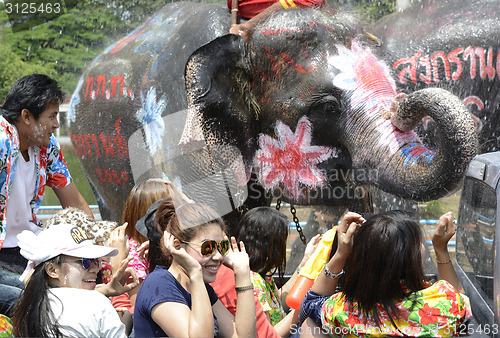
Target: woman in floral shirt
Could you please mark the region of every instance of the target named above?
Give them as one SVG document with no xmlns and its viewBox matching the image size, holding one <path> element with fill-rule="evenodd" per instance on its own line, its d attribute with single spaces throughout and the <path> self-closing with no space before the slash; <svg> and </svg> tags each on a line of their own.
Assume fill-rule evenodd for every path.
<svg viewBox="0 0 500 338">
<path fill-rule="evenodd" d="M 450 212 L 440 217 L 432 239 L 438 265 L 439 281 L 432 285 L 424 281 L 423 258 L 424 249 L 419 224 L 403 211 L 391 211 L 373 216 L 366 223 L 360 215 L 349 212 L 342 220 L 338 230 L 339 239 L 337 251 L 306 296 L 301 308 L 301 316 L 309 317 L 300 329 L 304 336 L 321 333 L 335 336 L 354 337 L 383 336 L 440 337 L 459 335 L 460 325 L 472 316 L 469 300 L 463 293 L 463 289 L 454 270 L 447 248 L 447 243 L 457 230 Z M 345 278 L 342 292 L 333 294 L 340 276 L 345 273 Z"/>
<path fill-rule="evenodd" d="M 286 263 L 286 243 L 288 235 L 288 221 L 285 215 L 269 207 L 258 207 L 247 212 L 239 223 L 236 233 L 237 240 L 245 243 L 250 260 L 251 278 L 254 289 L 254 293 L 259 299 L 260 303 L 270 322 L 280 336 L 288 336 L 293 325 L 298 323 L 298 314 L 293 310 L 287 313 L 283 307 L 282 301 L 295 282 L 297 275 L 297 271 L 282 288 L 278 289 L 272 275 L 277 271 L 280 278 L 284 275 Z M 311 256 L 320 240 L 320 235 L 313 237 L 307 246 L 299 268 L 304 266 L 307 259 Z"/>
</svg>

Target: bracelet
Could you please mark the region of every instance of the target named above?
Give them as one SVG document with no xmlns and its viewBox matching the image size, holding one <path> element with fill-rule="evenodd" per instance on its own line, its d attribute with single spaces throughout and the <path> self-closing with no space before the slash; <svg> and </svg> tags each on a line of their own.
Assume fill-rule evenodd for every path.
<svg viewBox="0 0 500 338">
<path fill-rule="evenodd" d="M 436 260 L 436 263 L 441 264 L 446 264 L 451 262 L 451 258 L 448 260 L 443 262 L 439 261 Z"/>
<path fill-rule="evenodd" d="M 339 278 L 345 273 L 343 269 L 338 273 L 333 273 L 329 270 L 327 266 L 325 266 L 324 273 L 327 277 L 334 279 L 338 279 Z"/>
<path fill-rule="evenodd" d="M 231 12 L 238 12 L 238 9 L 236 8 L 232 9 L 231 8 Z"/>
<path fill-rule="evenodd" d="M 236 292 L 240 292 L 253 289 L 253 285 L 246 285 L 248 286 L 235 287 Z"/>
</svg>

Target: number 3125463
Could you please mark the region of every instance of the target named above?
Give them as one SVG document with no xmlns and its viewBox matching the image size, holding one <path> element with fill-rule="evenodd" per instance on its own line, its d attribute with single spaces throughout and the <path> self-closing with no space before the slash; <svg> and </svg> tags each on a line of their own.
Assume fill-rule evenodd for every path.
<svg viewBox="0 0 500 338">
<path fill-rule="evenodd" d="M 7 14 L 41 14 L 46 13 L 50 14 L 53 13 L 57 14 L 61 12 L 61 3 L 29 3 L 25 2 L 17 3 L 6 2 L 5 5 Z"/>
</svg>

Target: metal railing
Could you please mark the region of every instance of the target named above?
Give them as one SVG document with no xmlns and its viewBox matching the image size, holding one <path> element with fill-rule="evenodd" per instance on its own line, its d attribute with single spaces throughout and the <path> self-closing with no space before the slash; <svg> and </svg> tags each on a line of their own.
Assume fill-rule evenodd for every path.
<svg viewBox="0 0 500 338">
<path fill-rule="evenodd" d="M 50 217 L 60 210 L 62 210 L 62 206 L 58 205 L 49 205 L 47 206 L 41 206 L 38 211 L 37 216 L 38 219 L 43 222 Z M 96 220 L 101 220 L 101 217 L 98 205 L 89 205 L 90 208 L 93 213 Z"/>
</svg>

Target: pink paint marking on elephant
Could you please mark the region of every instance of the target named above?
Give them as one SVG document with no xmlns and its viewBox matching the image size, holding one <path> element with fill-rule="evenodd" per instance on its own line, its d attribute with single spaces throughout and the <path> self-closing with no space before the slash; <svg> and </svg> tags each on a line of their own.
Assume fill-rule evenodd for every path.
<svg viewBox="0 0 500 338">
<path fill-rule="evenodd" d="M 255 165 L 260 168 L 259 177 L 259 181 L 265 189 L 272 189 L 281 185 L 288 191 L 295 200 L 298 200 L 300 196 L 300 186 L 301 184 L 309 188 L 314 188 L 319 187 L 325 184 L 326 178 L 316 165 L 336 155 L 336 150 L 328 147 L 311 145 L 312 130 L 310 121 L 304 115 L 298 123 L 294 134 L 289 127 L 280 121 L 277 122 L 275 129 L 276 139 L 264 134 L 259 135 L 259 142 L 260 148 L 257 152 L 254 158 Z"/>
<path fill-rule="evenodd" d="M 340 71 L 333 79 L 333 84 L 339 88 L 349 91 L 351 109 L 354 111 L 366 111 L 370 116 L 378 113 L 382 106 L 388 111 L 393 98 L 396 96 L 396 87 L 386 64 L 376 58 L 370 50 L 362 48 L 354 41 L 350 50 L 338 44 L 338 54 L 329 58 L 330 65 Z"/>
<path fill-rule="evenodd" d="M 361 111 L 376 119 L 375 123 L 377 132 L 381 135 L 378 140 L 380 146 L 388 147 L 393 155 L 396 153 L 405 145 L 415 143 L 421 143 L 419 138 L 413 131 L 403 132 L 399 130 L 388 120 L 379 114 L 381 110 L 390 111 L 390 106 L 397 94 L 395 83 L 390 74 L 389 67 L 373 55 L 369 49 L 364 49 L 354 42 L 351 49 L 348 49 L 343 46 L 337 46 L 338 50 L 338 55 L 331 57 L 329 61 L 331 66 L 341 71 L 333 79 L 334 85 L 349 92 L 350 98 L 350 104 L 352 111 Z M 421 152 L 415 152 L 408 155 L 413 158 L 417 158 L 422 154 L 435 154 L 427 149 Z"/>
</svg>

